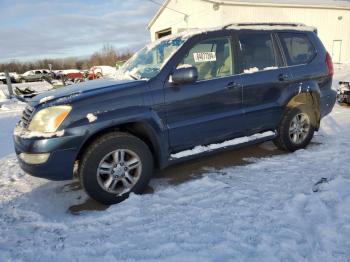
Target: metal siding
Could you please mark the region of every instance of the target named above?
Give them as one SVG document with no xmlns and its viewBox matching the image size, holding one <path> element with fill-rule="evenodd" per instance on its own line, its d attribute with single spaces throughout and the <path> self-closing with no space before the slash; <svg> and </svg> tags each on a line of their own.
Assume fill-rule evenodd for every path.
<svg viewBox="0 0 350 262">
<path fill-rule="evenodd" d="M 213 27 L 233 22 L 299 22 L 311 26 L 317 27 L 319 36 L 331 55 L 334 40 L 342 40 L 342 45 L 341 62 L 350 62 L 350 10 L 322 9 L 318 8 L 276 7 L 228 5 L 220 6 L 219 10 L 215 11 L 212 4 L 206 2 L 182 0 L 171 0 L 168 7 L 190 14 L 186 22 L 183 15 L 167 9 L 162 12 L 150 29 L 152 38 L 154 41 L 155 33 L 165 28 L 172 27 L 174 33 L 187 28 L 200 28 Z M 341 16 L 343 20 L 337 20 Z"/>
</svg>

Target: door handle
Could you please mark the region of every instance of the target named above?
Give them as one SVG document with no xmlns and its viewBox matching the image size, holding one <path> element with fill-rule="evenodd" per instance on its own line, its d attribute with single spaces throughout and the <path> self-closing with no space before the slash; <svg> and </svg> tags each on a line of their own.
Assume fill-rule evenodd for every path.
<svg viewBox="0 0 350 262">
<path fill-rule="evenodd" d="M 278 80 L 282 82 L 283 81 L 285 81 L 289 80 L 289 76 L 286 74 L 281 74 L 278 76 Z"/>
<path fill-rule="evenodd" d="M 226 88 L 229 89 L 234 89 L 242 87 L 241 86 L 241 85 L 235 82 L 231 82 L 227 84 Z"/>
</svg>

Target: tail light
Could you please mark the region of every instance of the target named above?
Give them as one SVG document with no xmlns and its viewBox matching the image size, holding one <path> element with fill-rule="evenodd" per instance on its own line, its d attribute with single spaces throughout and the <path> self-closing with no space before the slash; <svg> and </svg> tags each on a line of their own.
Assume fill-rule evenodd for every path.
<svg viewBox="0 0 350 262">
<path fill-rule="evenodd" d="M 328 70 L 328 74 L 329 76 L 333 76 L 334 74 L 334 68 L 333 64 L 332 59 L 329 53 L 327 51 L 326 58 L 326 62 Z"/>
</svg>

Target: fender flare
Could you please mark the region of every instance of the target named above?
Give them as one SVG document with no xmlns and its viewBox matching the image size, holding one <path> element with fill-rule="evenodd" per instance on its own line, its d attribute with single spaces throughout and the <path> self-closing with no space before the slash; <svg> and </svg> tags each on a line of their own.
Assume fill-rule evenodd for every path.
<svg viewBox="0 0 350 262">
<path fill-rule="evenodd" d="M 290 108 L 302 104 L 308 105 L 311 101 L 315 114 L 315 129 L 318 130 L 320 126 L 321 115 L 320 112 L 320 96 L 321 92 L 317 81 L 313 80 L 308 80 L 308 81 L 296 83 L 289 87 L 291 91 L 287 93 L 289 94 L 284 101 L 283 106 L 284 104 L 284 112 Z"/>
<path fill-rule="evenodd" d="M 144 141 L 148 145 L 154 156 L 156 166 L 162 168 L 167 166 L 169 152 L 168 143 L 168 133 L 164 123 L 155 112 L 149 110 L 140 114 L 131 115 L 121 120 L 117 120 L 113 119 L 108 121 L 100 121 L 96 120 L 96 122 L 92 123 L 88 130 L 86 130 L 84 139 L 77 151 L 76 159 L 78 160 L 92 142 L 99 137 L 107 133 L 117 131 L 128 132 Z"/>
</svg>

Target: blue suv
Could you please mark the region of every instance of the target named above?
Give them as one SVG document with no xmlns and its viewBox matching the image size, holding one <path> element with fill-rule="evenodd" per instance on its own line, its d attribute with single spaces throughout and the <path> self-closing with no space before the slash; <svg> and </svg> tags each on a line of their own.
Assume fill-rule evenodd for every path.
<svg viewBox="0 0 350 262">
<path fill-rule="evenodd" d="M 52 180 L 68 180 L 73 178 L 73 173 L 77 174 L 83 187 L 91 197 L 104 204 L 113 204 L 125 199 L 130 192 L 142 193 L 152 176 L 154 168 L 162 169 L 172 164 L 215 152 L 271 140 L 281 149 L 292 152 L 307 146 L 320 126 L 321 119 L 332 111 L 336 98 L 336 92 L 332 90 L 333 63 L 330 56 L 317 36 L 315 29 L 299 24 L 233 24 L 221 28 L 188 31 L 160 39 L 137 52 L 118 72 L 114 79 L 101 79 L 87 82 L 39 95 L 30 100 L 14 133 L 15 148 L 21 168 L 31 175 Z"/>
</svg>

